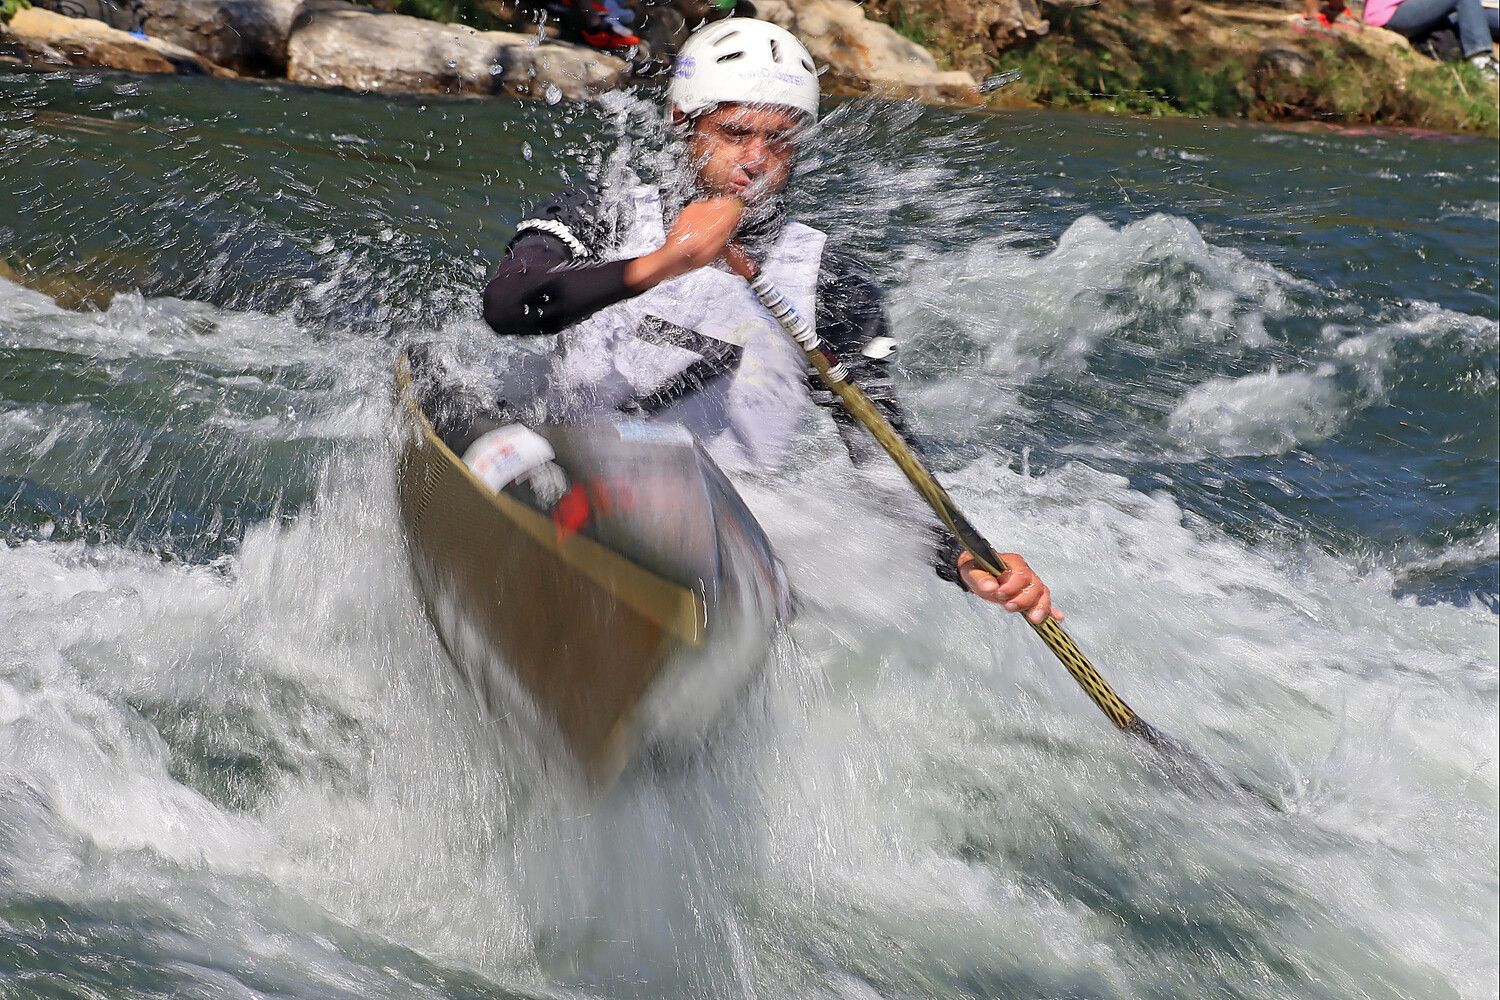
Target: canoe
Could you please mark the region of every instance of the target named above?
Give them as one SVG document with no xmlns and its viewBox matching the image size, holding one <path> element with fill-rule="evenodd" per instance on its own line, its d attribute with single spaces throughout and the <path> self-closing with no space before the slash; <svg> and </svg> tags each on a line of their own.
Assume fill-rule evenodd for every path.
<svg viewBox="0 0 1500 1000">
<path fill-rule="evenodd" d="M 766 657 L 774 627 L 788 605 L 783 575 L 761 528 L 725 477 L 691 435 L 679 428 L 626 420 L 580 425 L 521 426 L 443 385 L 442 376 L 421 351 L 409 351 L 397 366 L 398 411 L 404 426 L 397 467 L 398 509 L 416 587 L 442 645 L 484 709 L 499 717 L 518 715 L 545 746 L 561 745 L 595 782 L 610 783 L 643 748 L 691 749 L 743 693 Z"/>
</svg>

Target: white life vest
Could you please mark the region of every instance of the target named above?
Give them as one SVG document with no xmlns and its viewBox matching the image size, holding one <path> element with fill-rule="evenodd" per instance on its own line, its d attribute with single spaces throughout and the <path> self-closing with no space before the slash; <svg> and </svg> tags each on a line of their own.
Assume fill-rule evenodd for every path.
<svg viewBox="0 0 1500 1000">
<path fill-rule="evenodd" d="M 709 267 L 699 269 L 602 310 L 564 332 L 554 367 L 554 387 L 584 405 L 610 411 L 648 396 L 708 356 L 725 358 L 729 371 L 657 411 L 654 419 L 681 424 L 696 435 L 722 465 L 768 468 L 778 464 L 810 406 L 803 353 L 759 304 L 743 279 L 726 270 Z M 764 263 L 763 272 L 809 322 L 814 321 L 817 282 L 826 234 L 795 222 L 787 222 Z M 634 258 L 662 247 L 666 236 L 659 193 L 641 185 L 633 191 L 624 206 L 623 240 L 612 259 Z"/>
</svg>

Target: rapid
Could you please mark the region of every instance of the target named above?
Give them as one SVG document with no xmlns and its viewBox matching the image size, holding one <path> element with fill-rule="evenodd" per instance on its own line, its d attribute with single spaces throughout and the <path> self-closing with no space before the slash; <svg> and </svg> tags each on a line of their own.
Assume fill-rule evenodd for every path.
<svg viewBox="0 0 1500 1000">
<path fill-rule="evenodd" d="M 976 525 L 1043 573 L 1080 644 L 1141 714 L 1262 791 L 1281 808 L 1184 790 L 1101 717 L 1022 622 L 969 600 L 928 566 L 917 503 L 893 468 L 852 466 L 824 417 L 788 470 L 737 482 L 785 562 L 800 608 L 748 700 L 693 759 L 638 769 L 603 797 L 556 775 L 504 721 L 483 718 L 446 663 L 410 585 L 394 506 L 391 365 L 400 344 L 421 339 L 484 363 L 527 345 L 499 344 L 478 318 L 478 293 L 525 202 L 649 144 L 650 105 L 618 95 L 601 106 L 423 101 L 210 81 L 2 72 L 0 83 L 0 415 L 0 997 L 39 997 L 1474 998 L 1497 996 L 1500 469 L 1500 157 L 1490 141 L 1018 113 L 963 113 L 868 101 L 832 107 L 799 171 L 797 211 L 869 262 L 885 287 L 901 356 L 898 386 L 934 466 Z"/>
</svg>

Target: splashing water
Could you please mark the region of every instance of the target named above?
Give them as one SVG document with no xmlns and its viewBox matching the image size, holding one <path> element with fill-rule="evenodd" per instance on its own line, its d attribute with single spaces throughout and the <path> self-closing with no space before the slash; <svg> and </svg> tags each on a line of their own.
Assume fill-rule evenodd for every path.
<svg viewBox="0 0 1500 1000">
<path fill-rule="evenodd" d="M 982 610 L 932 575 L 906 485 L 888 468 L 854 469 L 820 423 L 792 467 L 738 484 L 785 559 L 802 609 L 750 699 L 692 762 L 636 773 L 602 799 L 558 781 L 504 723 L 483 718 L 449 671 L 411 592 L 393 509 L 388 365 L 402 336 L 434 340 L 481 372 L 534 345 L 500 343 L 475 318 L 478 290 L 525 199 L 623 160 L 651 160 L 653 110 L 620 97 L 598 110 L 571 105 L 430 103 L 219 83 L 10 73 L 0 138 L 11 186 L 0 187 L 0 260 L 0 298 L 0 927 L 8 989 L 140 996 L 1493 997 L 1497 978 L 1497 380 L 1495 150 L 1481 144 L 1025 115 L 980 116 L 859 102 L 832 110 L 801 167 L 794 203 L 805 218 L 868 260 L 889 291 L 903 397 L 957 500 L 1002 547 L 1026 553 L 1050 581 L 1080 642 L 1144 714 L 1281 800 L 1285 814 L 1183 794 L 1102 721 L 1023 626 Z"/>
</svg>

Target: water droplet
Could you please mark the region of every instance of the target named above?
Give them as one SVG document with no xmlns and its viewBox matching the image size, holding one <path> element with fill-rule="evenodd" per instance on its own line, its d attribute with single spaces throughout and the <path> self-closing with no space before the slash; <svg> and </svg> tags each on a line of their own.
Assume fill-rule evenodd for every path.
<svg viewBox="0 0 1500 1000">
<path fill-rule="evenodd" d="M 533 150 L 529 141 L 522 144 L 521 151 L 524 159 L 530 161 L 533 157 Z"/>
<path fill-rule="evenodd" d="M 558 104 L 562 99 L 562 92 L 555 84 L 549 83 L 545 87 L 543 93 L 544 98 L 547 104 L 552 105 Z"/>
</svg>

